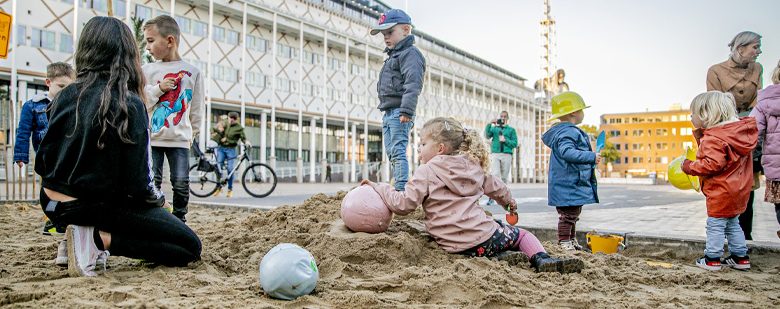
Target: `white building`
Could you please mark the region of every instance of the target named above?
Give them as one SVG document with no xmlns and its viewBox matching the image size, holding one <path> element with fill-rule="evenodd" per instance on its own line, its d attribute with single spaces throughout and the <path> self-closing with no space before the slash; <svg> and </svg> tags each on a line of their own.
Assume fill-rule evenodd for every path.
<svg viewBox="0 0 780 309">
<path fill-rule="evenodd" d="M 183 33 L 178 51 L 183 59 L 195 65 L 207 74 L 207 127 L 229 111 L 238 111 L 253 146 L 255 158 L 272 164 L 283 179 L 301 182 L 324 181 L 324 164 L 332 164 L 334 180 L 356 181 L 363 177 L 388 176 L 386 158 L 383 154 L 381 114 L 377 109 L 376 79 L 385 58 L 382 36 L 369 36 L 368 29 L 388 6 L 379 1 L 301 0 L 113 0 L 113 14 L 133 27 L 130 17 L 147 19 L 162 14 L 174 15 Z M 415 29 L 417 44 L 427 60 L 426 81 L 417 108 L 417 130 L 426 120 L 439 116 L 450 116 L 479 131 L 503 109 L 510 113 L 510 125 L 517 129 L 519 140 L 512 178 L 517 182 L 537 182 L 546 180 L 545 150 L 539 139 L 549 107 L 533 99 L 533 90 L 525 85 L 524 78 Z M 12 0 L 1 2 L 0 9 L 14 15 L 9 57 L 0 61 L 0 95 L 16 104 L 3 104 L 2 126 L 11 141 L 20 104 L 44 89 L 45 66 L 54 61 L 73 62 L 74 48 L 84 24 L 93 16 L 107 14 L 109 0 Z M 408 151 L 413 169 L 416 161 L 416 131 Z"/>
</svg>

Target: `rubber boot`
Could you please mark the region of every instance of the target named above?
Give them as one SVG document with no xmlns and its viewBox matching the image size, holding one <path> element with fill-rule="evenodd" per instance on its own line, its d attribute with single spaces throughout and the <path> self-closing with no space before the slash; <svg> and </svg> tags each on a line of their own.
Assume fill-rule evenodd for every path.
<svg viewBox="0 0 780 309">
<path fill-rule="evenodd" d="M 562 259 L 550 257 L 546 252 L 539 252 L 530 258 L 531 267 L 532 267 L 538 272 L 552 272 L 567 273 L 580 272 L 584 266 L 584 264 L 581 260 L 574 258 L 566 258 Z"/>
</svg>

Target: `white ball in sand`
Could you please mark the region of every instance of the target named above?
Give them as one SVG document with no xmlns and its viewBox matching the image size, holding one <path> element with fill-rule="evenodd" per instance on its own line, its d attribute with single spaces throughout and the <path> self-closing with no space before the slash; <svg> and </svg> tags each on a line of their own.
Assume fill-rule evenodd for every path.
<svg viewBox="0 0 780 309">
<path fill-rule="evenodd" d="M 318 269 L 314 257 L 305 249 L 295 244 L 287 243 L 281 243 L 269 250 L 262 259 L 259 268 L 259 278 L 260 284 L 266 294 L 274 298 L 286 300 L 292 300 L 298 297 L 309 294 L 315 289 L 319 276 Z"/>
<path fill-rule="evenodd" d="M 347 193 L 342 201 L 341 212 L 341 217 L 347 227 L 354 232 L 378 233 L 386 231 L 393 217 L 393 215 L 387 207 L 379 194 L 370 186 L 365 185 L 358 187 Z"/>
</svg>

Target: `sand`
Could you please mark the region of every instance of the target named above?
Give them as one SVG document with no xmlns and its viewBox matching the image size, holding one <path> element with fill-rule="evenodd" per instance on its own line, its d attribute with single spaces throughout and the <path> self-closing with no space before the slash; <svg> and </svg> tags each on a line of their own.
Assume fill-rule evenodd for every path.
<svg viewBox="0 0 780 309">
<path fill-rule="evenodd" d="M 33 205 L 17 204 L 0 205 L 0 306 L 23 307 L 110 307 L 283 308 L 287 307 L 334 308 L 463 307 L 467 308 L 556 307 L 591 308 L 616 307 L 692 307 L 767 308 L 780 306 L 780 254 L 753 255 L 753 270 L 746 272 L 726 269 L 715 274 L 692 266 L 693 256 L 683 256 L 667 251 L 656 252 L 651 248 L 630 248 L 622 254 L 612 255 L 564 252 L 548 242 L 544 243 L 552 255 L 575 255 L 585 261 L 586 269 L 576 274 L 534 273 L 522 257 L 511 262 L 485 258 L 470 258 L 444 253 L 424 231 L 419 211 L 409 216 L 395 218 L 387 232 L 382 234 L 351 233 L 338 218 L 342 193 L 336 196 L 316 195 L 302 205 L 281 207 L 269 212 L 193 207 L 187 221 L 202 238 L 204 247 L 202 260 L 184 268 L 171 268 L 145 264 L 136 260 L 112 256 L 109 261 L 110 269 L 96 278 L 69 278 L 65 269 L 54 265 L 52 261 L 56 253 L 57 237 L 40 235 L 41 210 Z M 264 294 L 258 282 L 258 266 L 264 252 L 281 242 L 292 242 L 307 248 L 316 258 L 321 273 L 317 288 L 312 294 L 292 301 L 273 300 Z"/>
</svg>

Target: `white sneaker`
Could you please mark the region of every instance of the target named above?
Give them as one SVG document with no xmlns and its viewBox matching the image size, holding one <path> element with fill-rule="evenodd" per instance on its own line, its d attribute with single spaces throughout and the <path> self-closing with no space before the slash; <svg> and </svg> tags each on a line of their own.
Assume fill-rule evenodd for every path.
<svg viewBox="0 0 780 309">
<path fill-rule="evenodd" d="M 95 244 L 93 236 L 94 231 L 94 227 L 90 226 L 83 226 L 69 225 L 66 230 L 68 263 L 68 274 L 73 277 L 86 276 L 91 277 L 97 275 L 95 271 L 97 262 L 101 257 L 106 261 L 110 253 L 106 250 L 99 250 Z M 105 261 L 102 269 L 105 270 Z"/>
<path fill-rule="evenodd" d="M 578 250 L 575 244 L 572 240 L 562 240 L 564 241 L 559 241 L 559 244 L 564 250 L 569 251 L 576 251 Z"/>
<path fill-rule="evenodd" d="M 67 240 L 61 240 L 59 243 L 57 251 L 57 255 L 54 261 L 55 265 L 66 267 L 68 264 L 67 244 Z"/>
<path fill-rule="evenodd" d="M 67 239 L 64 239 L 59 242 L 57 256 L 54 261 L 57 266 L 67 267 L 68 263 L 67 244 Z M 97 265 L 101 265 L 105 268 L 107 268 L 107 255 L 101 255 L 97 258 L 96 263 Z"/>
<path fill-rule="evenodd" d="M 572 238 L 571 241 L 575 249 L 579 251 L 583 251 L 583 247 L 579 244 L 576 238 Z"/>
</svg>

